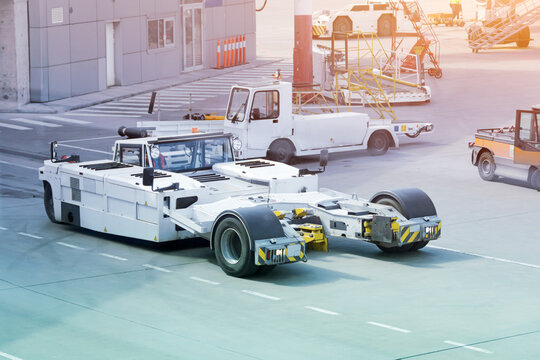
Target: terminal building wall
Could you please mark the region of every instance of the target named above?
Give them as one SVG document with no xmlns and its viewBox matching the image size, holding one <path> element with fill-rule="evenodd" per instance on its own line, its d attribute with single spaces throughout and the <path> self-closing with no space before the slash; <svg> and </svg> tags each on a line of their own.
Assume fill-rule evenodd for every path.
<svg viewBox="0 0 540 360">
<path fill-rule="evenodd" d="M 29 0 L 30 90 L 31 102 L 45 102 L 100 91 L 112 86 L 129 85 L 176 76 L 184 72 L 213 67 L 216 63 L 217 41 L 233 36 L 246 35 L 248 60 L 255 58 L 255 0 L 33 0 Z M 190 34 L 200 33 L 200 52 L 188 46 Z M 199 27 L 198 17 L 194 14 L 201 14 Z"/>
</svg>

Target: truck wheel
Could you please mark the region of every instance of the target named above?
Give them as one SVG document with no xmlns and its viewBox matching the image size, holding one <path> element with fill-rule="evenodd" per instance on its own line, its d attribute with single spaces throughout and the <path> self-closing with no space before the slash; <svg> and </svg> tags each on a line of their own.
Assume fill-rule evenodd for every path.
<svg viewBox="0 0 540 360">
<path fill-rule="evenodd" d="M 530 185 L 537 190 L 540 191 L 540 169 L 536 169 L 533 173 L 530 179 Z"/>
<path fill-rule="evenodd" d="M 348 33 L 352 32 L 352 23 L 351 19 L 345 16 L 339 16 L 334 20 L 333 25 L 333 31 L 335 32 L 344 33 Z"/>
<path fill-rule="evenodd" d="M 418 189 L 405 189 L 401 190 L 394 190 L 393 192 L 403 200 L 400 202 L 390 194 L 375 195 L 375 196 L 371 201 L 375 203 L 384 205 L 391 206 L 406 217 L 407 219 L 428 216 L 436 215 L 436 211 L 432 201 L 424 192 Z M 389 253 L 402 253 L 408 251 L 415 251 L 424 248 L 430 241 L 420 241 L 410 244 L 406 244 L 400 247 L 399 246 L 387 247 L 379 244 L 375 244 L 383 251 Z"/>
<path fill-rule="evenodd" d="M 257 269 L 255 262 L 253 253 L 250 249 L 250 241 L 245 228 L 241 221 L 234 217 L 227 217 L 220 222 L 216 227 L 214 240 L 215 242 L 215 254 L 218 264 L 227 275 L 238 277 L 244 277 L 254 274 Z"/>
<path fill-rule="evenodd" d="M 530 38 L 530 29 L 531 28 L 527 27 L 518 32 L 518 38 L 520 38 L 520 40 L 516 41 L 516 45 L 521 48 L 525 48 L 529 46 Z"/>
<path fill-rule="evenodd" d="M 493 157 L 490 152 L 486 151 L 480 155 L 477 166 L 480 177 L 484 180 L 489 181 L 496 179 L 495 171 L 496 165 Z"/>
<path fill-rule="evenodd" d="M 388 151 L 390 143 L 388 136 L 385 132 L 377 131 L 371 135 L 368 141 L 368 153 L 373 156 L 383 155 Z"/>
<path fill-rule="evenodd" d="M 294 155 L 295 150 L 293 145 L 289 142 L 284 140 L 277 140 L 270 145 L 267 156 L 271 160 L 288 164 L 290 163 Z"/>
<path fill-rule="evenodd" d="M 52 189 L 49 183 L 45 182 L 44 183 L 44 205 L 46 214 L 50 221 L 54 223 L 60 223 L 55 219 L 53 198 Z"/>
<path fill-rule="evenodd" d="M 377 23 L 377 35 L 380 36 L 391 36 L 393 31 L 394 31 L 394 20 L 393 16 L 389 15 L 384 15 L 379 18 L 379 19 Z"/>
</svg>

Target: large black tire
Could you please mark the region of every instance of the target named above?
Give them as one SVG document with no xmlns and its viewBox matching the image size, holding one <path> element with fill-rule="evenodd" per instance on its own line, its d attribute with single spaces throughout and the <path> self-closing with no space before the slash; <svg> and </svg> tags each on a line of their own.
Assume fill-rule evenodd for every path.
<svg viewBox="0 0 540 360">
<path fill-rule="evenodd" d="M 480 176 L 483 180 L 490 181 L 495 180 L 497 176 L 495 174 L 496 165 L 493 157 L 491 153 L 485 150 L 480 156 L 477 164 L 478 172 Z"/>
<path fill-rule="evenodd" d="M 245 277 L 254 274 L 257 268 L 254 262 L 254 255 L 252 250 L 250 250 L 250 241 L 246 230 L 241 221 L 234 217 L 228 217 L 220 221 L 216 228 L 214 237 L 215 253 L 216 258 L 219 265 L 226 274 L 237 277 Z"/>
<path fill-rule="evenodd" d="M 392 247 L 387 247 L 377 244 L 376 244 L 378 248 L 387 253 L 403 253 L 412 250 L 414 244 L 407 244 L 400 247 L 396 246 Z M 383 197 L 376 201 L 376 203 L 384 205 L 391 206 L 399 212 L 403 214 L 405 212 L 401 206 L 396 200 L 389 197 Z"/>
<path fill-rule="evenodd" d="M 345 16 L 339 16 L 334 20 L 333 25 L 333 30 L 334 32 L 345 33 L 351 33 L 353 29 L 352 30 L 353 27 L 352 20 L 349 18 Z"/>
<path fill-rule="evenodd" d="M 46 214 L 50 221 L 54 223 L 60 223 L 55 219 L 54 208 L 52 189 L 49 183 L 45 182 L 44 183 L 44 206 Z"/>
<path fill-rule="evenodd" d="M 540 169 L 536 169 L 532 174 L 530 180 L 530 185 L 537 190 L 540 191 Z"/>
<path fill-rule="evenodd" d="M 395 27 L 394 25 L 395 23 L 394 19 L 392 15 L 383 15 L 378 19 L 377 26 L 377 35 L 380 36 L 391 36 L 393 31 L 394 31 Z"/>
<path fill-rule="evenodd" d="M 274 161 L 290 164 L 294 156 L 295 150 L 293 145 L 289 141 L 285 140 L 275 140 L 270 146 L 268 153 L 268 158 Z"/>
<path fill-rule="evenodd" d="M 516 41 L 516 45 L 521 48 L 526 48 L 529 46 L 530 40 L 530 29 L 531 28 L 527 27 L 518 32 L 518 37 L 521 39 L 518 41 Z"/>
<path fill-rule="evenodd" d="M 391 206 L 408 219 L 413 218 L 436 215 L 436 210 L 431 200 L 426 194 L 419 190 L 415 189 L 409 189 L 409 195 L 411 190 L 413 191 L 414 197 L 409 196 L 407 203 L 405 205 L 405 209 L 396 199 L 389 195 L 378 196 L 372 200 L 374 203 Z M 379 244 L 375 244 L 384 252 L 389 253 L 400 253 L 419 250 L 425 247 L 430 241 L 419 241 L 411 244 L 406 244 L 401 247 L 397 246 L 390 247 Z M 404 190 L 401 190 L 402 194 L 401 195 L 403 198 Z M 399 190 L 395 190 L 396 194 Z"/>
<path fill-rule="evenodd" d="M 370 137 L 368 141 L 368 153 L 373 156 L 377 156 L 384 155 L 388 151 L 390 144 L 390 140 L 388 134 L 383 131 L 375 131 Z"/>
</svg>

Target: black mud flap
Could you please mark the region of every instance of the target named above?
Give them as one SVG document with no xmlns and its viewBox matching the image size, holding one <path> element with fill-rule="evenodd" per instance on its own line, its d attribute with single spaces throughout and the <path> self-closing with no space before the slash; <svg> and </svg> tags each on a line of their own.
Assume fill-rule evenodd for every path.
<svg viewBox="0 0 540 360">
<path fill-rule="evenodd" d="M 79 206 L 63 202 L 61 204 L 61 214 L 62 222 L 73 225 L 78 226 L 80 226 L 80 210 Z"/>
</svg>

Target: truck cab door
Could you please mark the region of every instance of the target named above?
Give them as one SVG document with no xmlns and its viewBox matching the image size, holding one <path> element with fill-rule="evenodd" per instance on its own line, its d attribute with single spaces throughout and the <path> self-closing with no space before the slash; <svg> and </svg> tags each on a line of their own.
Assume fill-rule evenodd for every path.
<svg viewBox="0 0 540 360">
<path fill-rule="evenodd" d="M 516 113 L 516 122 L 514 150 L 514 162 L 517 164 L 540 165 L 540 135 L 538 131 L 538 119 L 540 112 L 536 111 L 518 110 Z"/>
<path fill-rule="evenodd" d="M 271 142 L 278 137 L 282 137 L 280 133 L 281 126 L 280 121 L 280 94 L 278 90 L 266 90 L 262 91 L 255 91 L 248 118 L 248 134 L 247 145 L 248 149 L 267 150 Z"/>
</svg>

